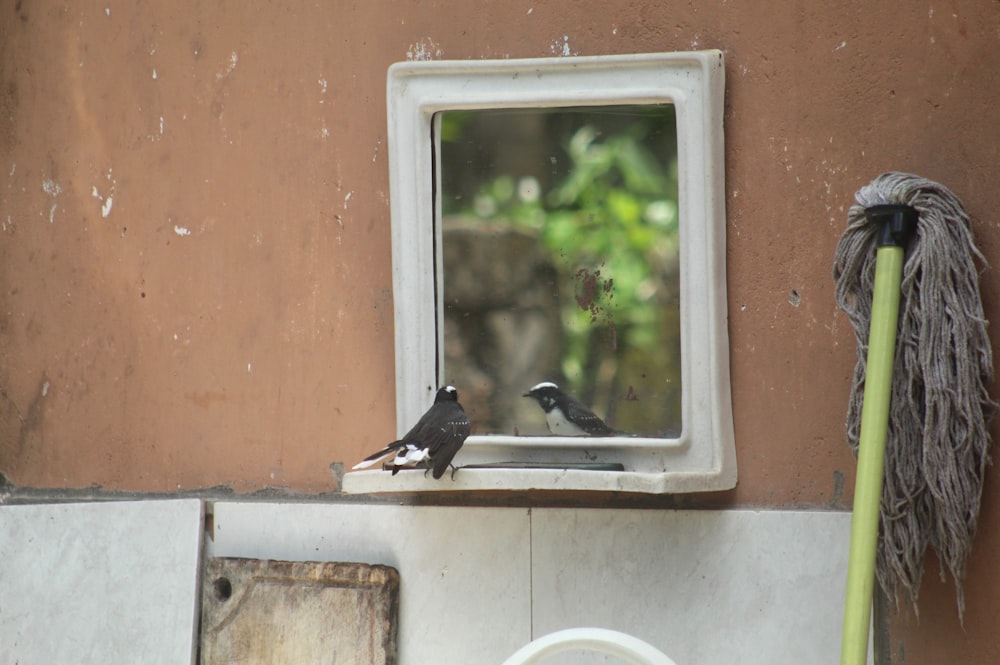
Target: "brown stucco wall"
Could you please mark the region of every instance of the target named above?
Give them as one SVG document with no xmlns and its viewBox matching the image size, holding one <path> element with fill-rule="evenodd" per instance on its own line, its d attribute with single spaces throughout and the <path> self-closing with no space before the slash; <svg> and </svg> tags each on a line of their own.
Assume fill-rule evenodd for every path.
<svg viewBox="0 0 1000 665">
<path fill-rule="evenodd" d="M 469 2 L 268 3 L 179 1 L 168 3 L 16 1 L 0 7 L 0 468 L 16 490 L 186 491 L 220 487 L 242 492 L 274 487 L 312 495 L 338 490 L 330 462 L 349 464 L 393 435 L 393 334 L 384 88 L 387 66 L 409 58 L 503 58 L 720 48 L 727 62 L 726 156 L 730 335 L 739 487 L 718 497 L 689 499 L 693 505 L 849 508 L 855 465 L 843 441 L 842 422 L 854 352 L 850 326 L 832 302 L 831 261 L 854 191 L 884 170 L 908 170 L 944 183 L 964 199 L 986 258 L 1000 266 L 997 114 L 1000 22 L 997 3 L 792 2 Z M 906 662 L 996 662 L 1000 651 L 991 634 L 1000 608 L 1000 584 L 989 570 L 1000 545 L 995 467 L 987 482 L 981 531 L 971 563 L 965 632 L 956 625 L 951 591 L 928 574 L 919 622 L 904 613 L 894 627 L 893 654 Z M 986 272 L 982 290 L 990 318 L 997 319 L 999 277 Z"/>
</svg>

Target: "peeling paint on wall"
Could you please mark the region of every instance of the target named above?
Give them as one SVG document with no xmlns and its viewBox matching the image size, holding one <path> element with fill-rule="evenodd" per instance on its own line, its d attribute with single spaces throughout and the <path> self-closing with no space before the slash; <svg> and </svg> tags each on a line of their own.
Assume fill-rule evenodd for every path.
<svg viewBox="0 0 1000 665">
<path fill-rule="evenodd" d="M 235 69 L 239 61 L 238 52 L 232 51 L 228 59 L 225 71 L 216 73 L 216 79 L 220 80 L 230 75 Z"/>
<path fill-rule="evenodd" d="M 43 191 L 54 199 L 60 195 L 62 191 L 60 185 L 53 180 L 49 179 L 43 179 L 42 186 Z M 48 220 L 50 224 L 54 223 L 54 218 L 57 208 L 57 203 L 53 202 L 50 207 Z"/>
<path fill-rule="evenodd" d="M 569 56 L 578 55 L 578 52 L 571 50 L 568 41 L 568 35 L 563 35 L 562 40 L 557 39 L 552 42 L 550 46 L 550 50 L 554 55 L 563 56 Z"/>
<path fill-rule="evenodd" d="M 105 179 L 110 183 L 108 195 L 101 195 L 101 193 L 96 185 L 92 186 L 91 196 L 101 202 L 101 214 L 103 218 L 108 218 L 113 205 L 113 196 L 115 192 L 116 185 L 116 181 L 113 177 L 113 170 L 109 168 Z"/>
<path fill-rule="evenodd" d="M 414 61 L 426 61 L 441 57 L 443 53 L 440 47 L 430 38 L 426 38 L 410 46 L 407 52 L 407 60 Z"/>
<path fill-rule="evenodd" d="M 57 197 L 62 191 L 60 186 L 54 181 L 50 179 L 44 179 L 42 183 L 43 192 L 44 191 L 48 194 L 53 197 Z"/>
</svg>

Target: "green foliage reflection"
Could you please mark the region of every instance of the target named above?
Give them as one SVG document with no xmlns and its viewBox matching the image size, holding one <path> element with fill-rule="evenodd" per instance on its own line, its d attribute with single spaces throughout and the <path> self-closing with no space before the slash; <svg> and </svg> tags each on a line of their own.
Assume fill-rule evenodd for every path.
<svg viewBox="0 0 1000 665">
<path fill-rule="evenodd" d="M 457 181 L 444 182 L 443 213 L 528 230 L 536 235 L 559 275 L 564 343 L 560 370 L 566 387 L 591 404 L 603 404 L 618 427 L 648 434 L 678 431 L 680 422 L 679 304 L 678 299 L 678 205 L 676 127 L 672 105 L 557 109 L 546 114 L 544 135 L 555 143 L 549 150 L 540 145 L 538 167 L 531 162 L 520 171 L 501 171 L 489 154 L 472 154 L 466 145 L 467 164 L 461 164 L 462 141 L 471 141 L 469 126 L 483 111 L 442 113 L 440 129 L 445 174 L 486 161 L 473 190 Z M 616 404 L 641 399 L 656 400 L 642 409 L 616 409 Z M 543 110 L 494 112 L 514 116 L 530 112 L 537 117 Z M 450 167 L 449 158 L 460 163 Z"/>
</svg>

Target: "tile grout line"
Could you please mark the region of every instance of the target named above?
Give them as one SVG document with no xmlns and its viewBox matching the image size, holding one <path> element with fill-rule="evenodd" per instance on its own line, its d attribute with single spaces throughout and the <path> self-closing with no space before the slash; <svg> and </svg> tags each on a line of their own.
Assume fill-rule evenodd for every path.
<svg viewBox="0 0 1000 665">
<path fill-rule="evenodd" d="M 533 557 L 533 513 L 532 508 L 528 507 L 528 520 L 529 528 L 528 532 L 529 538 L 529 629 L 529 643 L 535 639 L 534 631 L 533 614 L 535 600 L 534 595 L 533 574 L 534 570 Z"/>
</svg>

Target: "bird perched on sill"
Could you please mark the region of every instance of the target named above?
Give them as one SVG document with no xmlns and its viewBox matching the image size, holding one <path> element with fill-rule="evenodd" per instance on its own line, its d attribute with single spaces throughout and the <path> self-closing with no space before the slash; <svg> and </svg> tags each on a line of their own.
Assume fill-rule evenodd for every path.
<svg viewBox="0 0 1000 665">
<path fill-rule="evenodd" d="M 369 456 L 354 466 L 354 470 L 372 467 L 388 455 L 396 453 L 392 463 L 392 476 L 403 468 L 413 468 L 425 462 L 435 479 L 439 479 L 448 467 L 452 467 L 452 478 L 457 469 L 451 463 L 471 432 L 471 423 L 458 399 L 458 392 L 452 385 L 438 389 L 433 404 L 404 436 Z"/>
<path fill-rule="evenodd" d="M 617 434 L 604 421 L 578 400 L 561 390 L 554 382 L 543 382 L 534 386 L 522 396 L 535 399 L 544 411 L 547 426 L 551 434 L 563 436 L 609 436 Z"/>
</svg>

